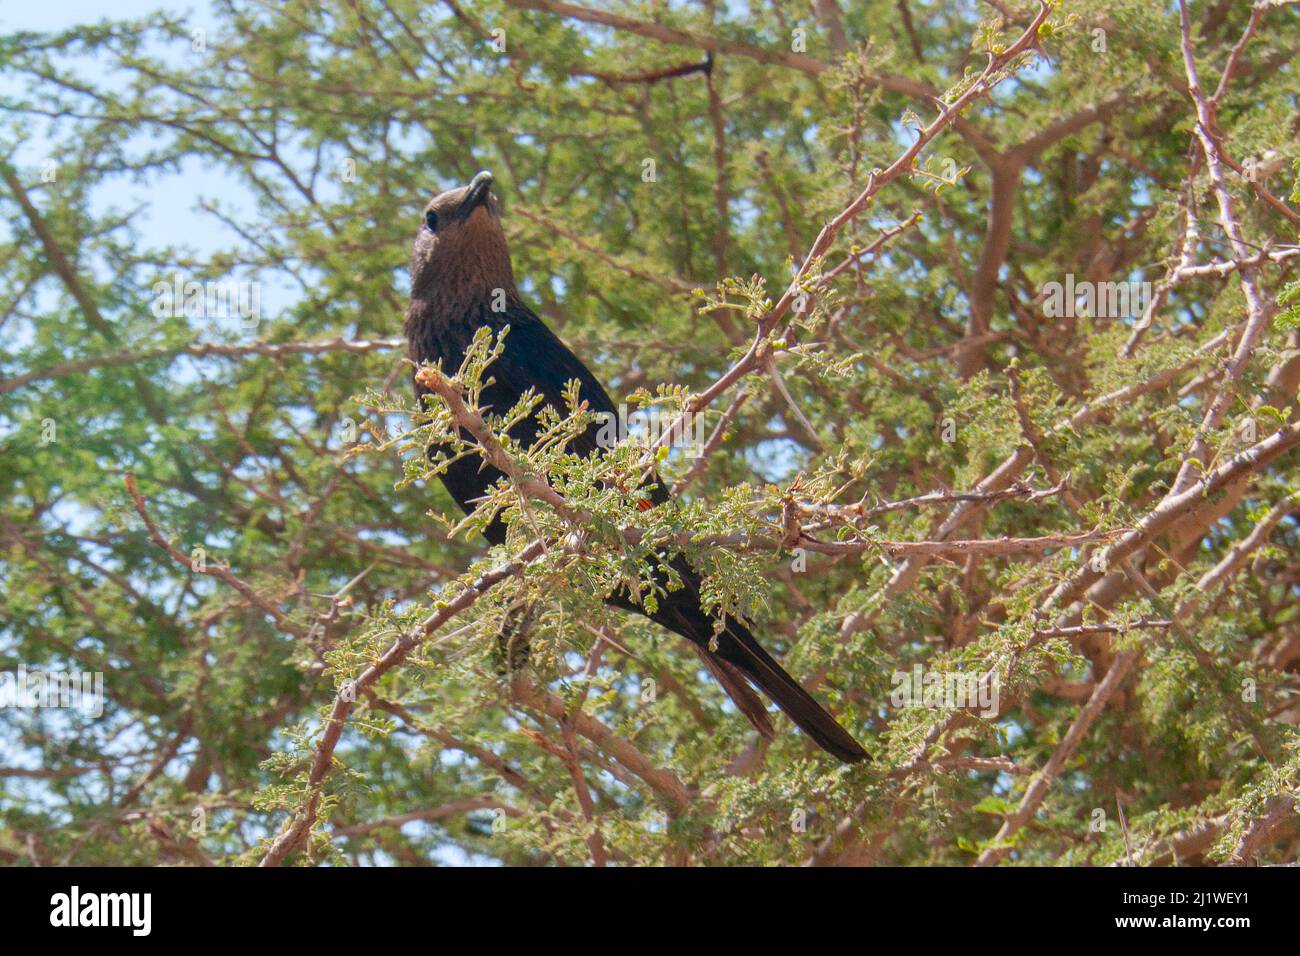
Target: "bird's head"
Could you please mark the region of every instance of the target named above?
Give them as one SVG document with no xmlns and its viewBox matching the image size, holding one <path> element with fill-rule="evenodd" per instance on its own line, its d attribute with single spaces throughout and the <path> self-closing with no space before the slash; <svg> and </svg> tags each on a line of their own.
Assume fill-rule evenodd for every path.
<svg viewBox="0 0 1300 956">
<path fill-rule="evenodd" d="M 501 225 L 499 200 L 492 192 L 493 175 L 485 170 L 475 175 L 469 184 L 446 191 L 433 198 L 424 208 L 413 248 L 411 263 L 412 297 L 447 308 L 462 307 L 495 295 L 500 288 L 508 296 L 515 296 L 516 290 L 509 255 Z"/>
</svg>

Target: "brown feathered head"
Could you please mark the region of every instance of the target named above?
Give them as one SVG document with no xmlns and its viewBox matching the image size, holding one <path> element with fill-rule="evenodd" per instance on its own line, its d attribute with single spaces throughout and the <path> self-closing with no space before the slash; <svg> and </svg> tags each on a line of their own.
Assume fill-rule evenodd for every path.
<svg viewBox="0 0 1300 956">
<path fill-rule="evenodd" d="M 411 263 L 412 297 L 440 310 L 456 310 L 500 294 L 513 297 L 517 294 L 504 234 L 501 227 L 499 201 L 491 191 L 493 176 L 489 171 L 480 171 L 468 185 L 441 193 L 427 204 L 414 242 Z"/>
</svg>

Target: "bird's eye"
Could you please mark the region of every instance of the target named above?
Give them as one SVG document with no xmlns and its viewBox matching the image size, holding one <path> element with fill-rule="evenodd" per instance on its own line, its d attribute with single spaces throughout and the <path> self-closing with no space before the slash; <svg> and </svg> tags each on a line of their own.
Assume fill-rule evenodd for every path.
<svg viewBox="0 0 1300 956">
<path fill-rule="evenodd" d="M 429 210 L 425 215 L 425 223 L 430 231 L 436 233 L 438 229 L 438 217 L 435 211 Z"/>
</svg>

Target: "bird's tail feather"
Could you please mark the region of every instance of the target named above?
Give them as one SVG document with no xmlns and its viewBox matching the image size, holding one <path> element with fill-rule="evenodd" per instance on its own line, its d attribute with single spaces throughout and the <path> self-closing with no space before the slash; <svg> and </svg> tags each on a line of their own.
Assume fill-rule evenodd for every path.
<svg viewBox="0 0 1300 956">
<path fill-rule="evenodd" d="M 713 621 L 698 608 L 673 603 L 667 616 L 662 613 L 655 618 L 690 639 L 736 705 L 765 737 L 771 737 L 771 726 L 761 702 L 744 684 L 741 676 L 767 695 L 791 720 L 825 751 L 847 763 L 864 760 L 869 756 L 858 743 L 758 642 L 744 625 L 729 615 L 726 619 L 726 632 L 718 636 L 717 653 L 706 650 L 713 638 Z M 763 711 L 761 717 L 756 716 L 755 710 Z"/>
<path fill-rule="evenodd" d="M 869 756 L 858 742 L 789 674 L 762 647 L 747 629 L 735 619 L 727 618 L 727 633 L 739 646 L 739 654 L 730 662 L 771 699 L 802 730 L 825 751 L 847 763 L 864 760 Z"/>
<path fill-rule="evenodd" d="M 703 612 L 700 600 L 700 578 L 680 555 L 673 565 L 684 585 L 681 589 L 664 593 L 655 612 L 647 616 L 689 640 L 699 651 L 706 665 L 736 705 L 764 737 L 773 737 L 771 723 L 762 700 L 746 686 L 745 680 L 764 693 L 805 733 L 824 750 L 847 764 L 867 759 L 868 755 L 853 737 L 792 677 L 770 656 L 741 622 L 730 616 L 725 616 L 725 631 L 715 637 L 715 620 Z M 612 602 L 642 613 L 648 613 L 623 593 L 611 597 Z"/>
<path fill-rule="evenodd" d="M 731 700 L 763 738 L 770 740 L 774 738 L 775 732 L 765 704 L 750 686 L 740 670 L 697 644 L 692 643 L 706 668 L 718 682 Z"/>
</svg>

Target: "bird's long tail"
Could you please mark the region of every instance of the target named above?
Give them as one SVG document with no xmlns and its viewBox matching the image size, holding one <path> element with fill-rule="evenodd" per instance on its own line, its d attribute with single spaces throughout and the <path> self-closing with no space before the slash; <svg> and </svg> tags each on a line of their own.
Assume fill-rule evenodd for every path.
<svg viewBox="0 0 1300 956">
<path fill-rule="evenodd" d="M 722 687 L 729 698 L 746 717 L 763 738 L 770 740 L 776 736 L 764 700 L 754 691 L 741 671 L 704 647 L 691 642 L 704 665 Z"/>
<path fill-rule="evenodd" d="M 729 661 L 771 699 L 786 715 L 824 750 L 847 764 L 863 760 L 869 756 L 856 740 L 788 673 L 768 653 L 744 626 L 729 617 L 726 623 L 727 634 L 740 649 Z"/>
<path fill-rule="evenodd" d="M 771 727 L 760 702 L 741 679 L 741 675 L 765 694 L 801 729 L 824 750 L 842 761 L 850 763 L 866 759 L 868 755 L 852 736 L 763 648 L 743 624 L 729 616 L 725 620 L 725 631 L 717 636 L 717 653 L 707 650 L 714 637 L 714 622 L 694 603 L 672 600 L 679 592 L 673 592 L 653 618 L 690 640 L 738 707 L 764 736 L 771 737 Z"/>
</svg>

